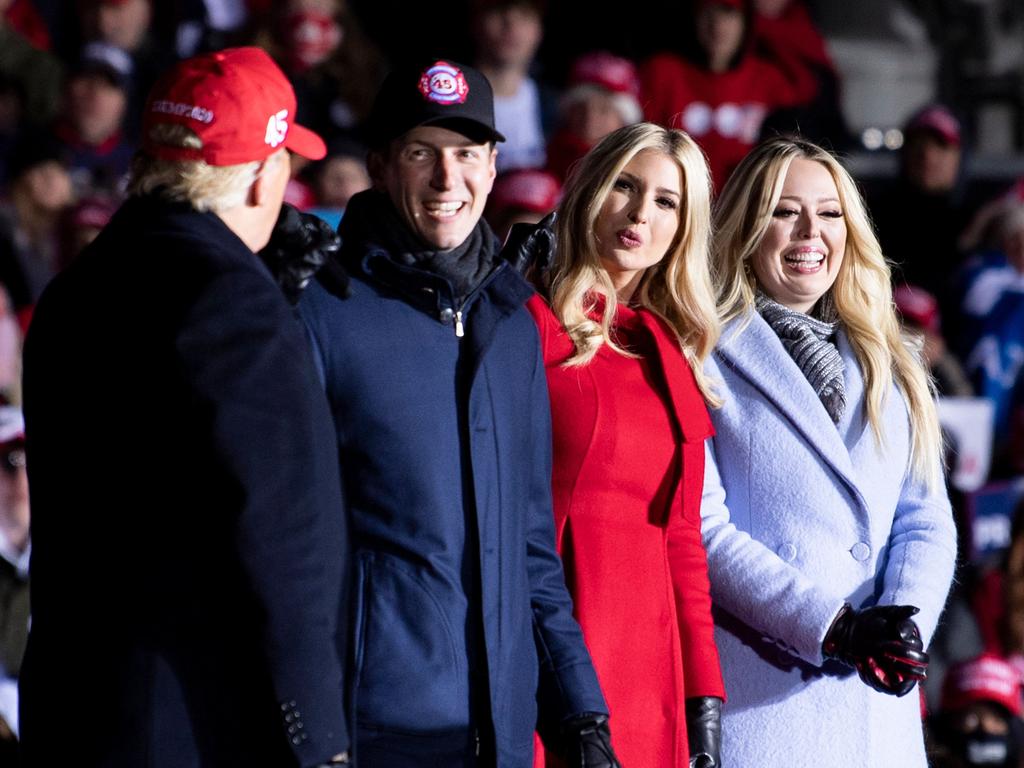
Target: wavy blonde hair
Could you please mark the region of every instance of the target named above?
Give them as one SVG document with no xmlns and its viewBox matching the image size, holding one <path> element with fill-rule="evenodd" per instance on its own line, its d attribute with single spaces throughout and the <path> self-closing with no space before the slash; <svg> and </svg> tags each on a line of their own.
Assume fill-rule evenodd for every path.
<svg viewBox="0 0 1024 768">
<path fill-rule="evenodd" d="M 823 164 L 835 182 L 847 229 L 845 255 L 831 292 L 834 305 L 865 376 L 867 418 L 879 445 L 884 444 L 883 409 L 890 385 L 895 382 L 907 400 L 912 434 L 912 473 L 934 490 L 942 481 L 940 455 L 942 440 L 935 406 L 933 385 L 922 361 L 920 342 L 902 333 L 892 296 L 890 269 L 882 253 L 864 203 L 851 176 L 831 154 L 809 141 L 793 137 L 775 137 L 758 144 L 744 159 L 729 178 L 716 205 L 713 222 L 716 234 L 711 257 L 718 291 L 718 313 L 723 323 L 753 310 L 757 285 L 750 261 L 768 230 L 790 165 L 798 157 Z"/>
<path fill-rule="evenodd" d="M 600 141 L 575 167 L 559 207 L 556 224 L 557 250 L 554 262 L 542 281 L 553 310 L 574 344 L 574 353 L 564 364 L 570 367 L 588 364 L 603 344 L 626 356 L 633 356 L 616 343 L 611 332 L 617 308 L 616 293 L 611 278 L 601 262 L 594 226 L 616 181 L 628 163 L 641 152 L 654 151 L 671 158 L 681 170 L 682 184 L 677 233 L 663 260 L 645 270 L 633 301 L 660 316 L 674 331 L 706 400 L 715 406 L 720 403 L 703 375 L 702 366 L 718 339 L 719 331 L 709 265 L 710 233 L 710 179 L 706 158 L 693 140 L 683 131 L 666 129 L 646 122 L 619 128 Z M 591 318 L 602 296 L 606 301 L 599 321 Z"/>
</svg>

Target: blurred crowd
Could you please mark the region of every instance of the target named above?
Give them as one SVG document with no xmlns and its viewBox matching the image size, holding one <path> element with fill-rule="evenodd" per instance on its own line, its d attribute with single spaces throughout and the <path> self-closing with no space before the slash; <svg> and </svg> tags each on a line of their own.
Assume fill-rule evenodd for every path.
<svg viewBox="0 0 1024 768">
<path fill-rule="evenodd" d="M 123 198 L 125 179 L 139 140 L 141 104 L 158 75 L 174 60 L 229 45 L 256 44 L 266 49 L 289 76 L 298 94 L 298 120 L 328 139 L 328 157 L 307 165 L 295 158 L 286 201 L 337 225 L 352 194 L 369 187 L 366 123 L 373 95 L 390 66 L 399 63 L 412 16 L 391 36 L 382 9 L 403 14 L 404 6 L 340 0 L 183 0 L 164 4 L 150 0 L 0 1 L 0 399 L 0 745 L 12 739 L 18 724 L 6 688 L 16 676 L 27 623 L 28 508 L 19 394 L 21 340 L 43 286 L 103 228 Z M 896 303 L 909 333 L 919 335 L 940 396 L 949 406 L 950 480 L 961 532 L 961 567 L 957 589 L 934 650 L 939 671 L 925 688 L 937 759 L 945 765 L 1015 765 L 1024 744 L 1020 687 L 1024 658 L 1024 404 L 1024 178 L 987 200 L 972 194 L 964 160 L 972 142 L 954 108 L 926 103 L 905 124 L 897 179 L 865 190 L 884 251 L 896 268 Z M 586 49 L 585 41 L 549 39 L 569 28 L 547 23 L 554 10 L 543 0 L 470 0 L 447 6 L 437 37 L 485 73 L 494 87 L 497 128 L 509 139 L 498 152 L 499 173 L 485 215 L 500 238 L 514 222 L 537 221 L 557 205 L 567 173 L 599 139 L 621 126 L 646 120 L 685 129 L 707 154 L 717 190 L 751 147 L 765 135 L 797 131 L 842 153 L 853 146 L 838 103 L 842 83 L 804 0 L 693 0 L 681 3 L 674 35 L 662 30 L 634 51 Z M 1003 521 L 1004 535 L 980 536 L 994 521 Z M 981 433 L 981 448 L 967 445 Z"/>
</svg>

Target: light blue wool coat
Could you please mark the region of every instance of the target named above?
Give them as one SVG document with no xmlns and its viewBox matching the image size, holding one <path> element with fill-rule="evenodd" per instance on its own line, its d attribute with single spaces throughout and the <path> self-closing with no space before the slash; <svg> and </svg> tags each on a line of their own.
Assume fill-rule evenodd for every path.
<svg viewBox="0 0 1024 768">
<path fill-rule="evenodd" d="M 905 400 L 894 385 L 884 407 L 885 442 L 880 448 L 865 417 L 864 379 L 845 333 L 838 333 L 838 347 L 846 365 L 847 410 L 838 425 L 834 424 L 808 382 L 767 323 L 756 313 L 727 324 L 720 343 L 705 367 L 726 403 L 711 411 L 717 434 L 709 446 L 701 521 L 716 615 L 716 636 L 728 697 L 723 720 L 723 765 L 747 768 L 925 767 L 918 691 L 899 699 L 870 689 L 849 667 L 823 659 L 821 648 L 826 631 L 845 601 L 857 608 L 874 604 L 911 604 L 921 609 L 915 619 L 927 643 L 935 630 L 952 577 L 957 537 L 945 492 L 931 492 L 910 476 L 910 431 Z"/>
</svg>

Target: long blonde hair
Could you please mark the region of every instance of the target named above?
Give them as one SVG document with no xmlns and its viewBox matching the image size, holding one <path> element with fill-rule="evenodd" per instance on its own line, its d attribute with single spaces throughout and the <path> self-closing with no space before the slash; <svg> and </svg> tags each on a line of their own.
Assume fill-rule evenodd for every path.
<svg viewBox="0 0 1024 768">
<path fill-rule="evenodd" d="M 847 229 L 845 255 L 830 295 L 864 374 L 867 417 L 879 445 L 884 444 L 883 409 L 890 385 L 895 382 L 906 398 L 911 424 L 913 474 L 934 489 L 941 483 L 940 453 L 942 442 L 931 381 L 921 358 L 920 343 L 902 334 L 892 297 L 890 271 L 872 227 L 863 201 L 850 175 L 831 154 L 806 140 L 792 137 L 773 137 L 756 146 L 733 172 L 717 202 L 713 221 L 716 234 L 711 257 L 718 291 L 718 313 L 723 323 L 753 310 L 757 282 L 750 261 L 768 230 L 790 165 L 796 157 L 818 162 L 828 170 L 837 189 Z"/>
<path fill-rule="evenodd" d="M 720 336 L 709 266 L 710 232 L 710 179 L 705 157 L 692 139 L 683 131 L 666 129 L 647 122 L 623 127 L 606 136 L 579 162 L 569 180 L 556 220 L 557 255 L 544 280 L 553 310 L 574 344 L 574 352 L 564 365 L 573 366 L 587 365 L 604 343 L 624 356 L 630 354 L 615 343 L 611 331 L 617 308 L 615 287 L 600 259 L 594 226 L 607 198 L 624 167 L 641 151 L 658 151 L 676 162 L 682 175 L 679 225 L 673 242 L 663 259 L 645 271 L 635 294 L 635 303 L 659 315 L 676 333 L 681 349 L 691 366 L 704 397 L 715 406 L 719 402 L 704 377 L 702 365 Z M 598 305 L 598 296 L 606 299 L 599 322 L 589 316 Z"/>
</svg>

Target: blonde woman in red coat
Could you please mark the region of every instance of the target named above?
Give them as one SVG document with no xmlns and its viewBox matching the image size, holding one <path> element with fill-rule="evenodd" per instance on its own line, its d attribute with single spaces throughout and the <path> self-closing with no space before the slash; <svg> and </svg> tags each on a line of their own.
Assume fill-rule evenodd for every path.
<svg viewBox="0 0 1024 768">
<path fill-rule="evenodd" d="M 713 635 L 706 559 L 700 536 L 700 505 L 704 466 L 704 441 L 713 433 L 704 398 L 711 398 L 701 365 L 719 335 L 708 268 L 710 185 L 705 157 L 686 133 L 643 122 L 612 132 L 585 156 L 570 179 L 554 225 L 557 245 L 551 266 L 539 280 L 541 293 L 527 305 L 538 324 L 550 392 L 554 443 L 553 494 L 558 546 L 575 607 L 615 724 L 614 750 L 626 768 L 717 768 L 720 709 L 724 693 Z M 555 756 L 538 752 L 535 766 L 562 766 Z"/>
</svg>

